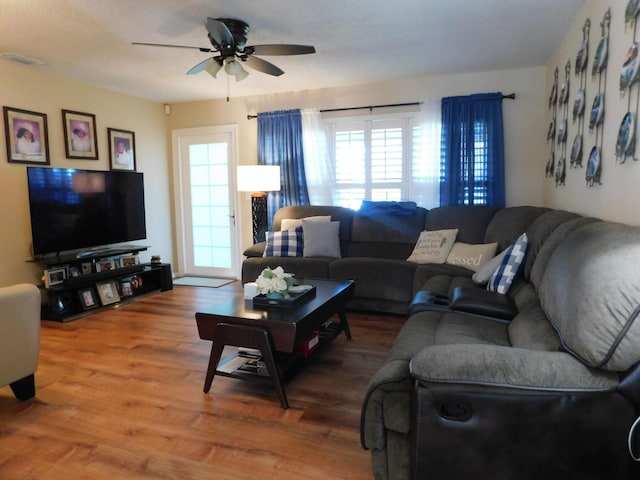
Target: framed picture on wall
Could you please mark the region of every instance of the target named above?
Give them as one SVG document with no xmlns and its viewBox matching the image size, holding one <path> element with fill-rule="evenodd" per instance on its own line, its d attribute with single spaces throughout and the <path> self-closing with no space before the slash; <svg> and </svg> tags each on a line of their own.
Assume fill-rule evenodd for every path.
<svg viewBox="0 0 640 480">
<path fill-rule="evenodd" d="M 62 109 L 62 113 L 64 130 L 64 135 L 66 158 L 73 159 L 98 160 L 98 153 L 96 133 L 96 117 L 92 114 Z"/>
<path fill-rule="evenodd" d="M 50 164 L 47 124 L 47 115 L 45 114 L 4 106 L 3 109 L 5 128 L 7 155 L 8 162 L 16 163 L 41 164 L 47 165 Z"/>
<path fill-rule="evenodd" d="M 135 158 L 135 132 L 112 128 L 108 128 L 108 135 L 110 164 L 111 170 L 136 171 Z"/>
</svg>

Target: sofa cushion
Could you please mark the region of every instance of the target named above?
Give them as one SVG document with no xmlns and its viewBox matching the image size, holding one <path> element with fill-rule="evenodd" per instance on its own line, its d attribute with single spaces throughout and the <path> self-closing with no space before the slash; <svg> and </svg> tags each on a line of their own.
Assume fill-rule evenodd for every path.
<svg viewBox="0 0 640 480">
<path fill-rule="evenodd" d="M 565 348 L 589 366 L 616 371 L 625 371 L 640 360 L 640 318 L 640 232 L 640 228 L 608 222 L 595 222 L 574 230 L 561 242 L 551 256 L 541 283 L 540 294 L 541 306 L 558 332 Z"/>
<path fill-rule="evenodd" d="M 541 215 L 537 218 L 527 227 L 526 231 L 528 239 L 528 244 L 524 267 L 522 272 L 525 279 L 529 280 L 532 267 L 536 259 L 539 252 L 549 237 L 555 230 L 563 224 L 580 217 L 578 214 L 560 210 L 552 210 Z"/>
<path fill-rule="evenodd" d="M 370 299 L 384 299 L 384 301 L 396 301 L 404 303 L 404 311 L 406 312 L 412 297 L 412 285 L 416 264 L 402 260 L 360 257 L 346 257 L 334 260 L 330 264 L 330 279 L 350 279 L 355 281 L 356 288 L 354 297 Z"/>
<path fill-rule="evenodd" d="M 485 232 L 488 224 L 491 219 L 501 208 L 493 206 L 447 206 L 434 208 L 429 211 L 426 220 L 424 230 L 458 229 L 457 241 L 473 244 L 489 243 L 495 240 L 484 242 Z"/>
<path fill-rule="evenodd" d="M 340 222 L 336 221 L 327 222 L 317 221 L 310 221 L 302 219 L 303 244 L 304 243 L 303 257 L 316 257 L 323 256 L 335 258 L 341 258 L 341 254 L 339 238 L 339 232 Z"/>
<path fill-rule="evenodd" d="M 407 260 L 416 263 L 432 263 L 441 264 L 445 262 L 450 251 L 455 241 L 458 229 L 447 229 L 449 230 L 425 231 L 421 232 L 417 242 L 412 253 Z"/>
<path fill-rule="evenodd" d="M 267 257 L 271 256 L 275 256 L 279 257 L 284 256 L 289 256 L 294 257 L 303 255 L 303 228 L 301 227 L 294 228 L 296 229 L 274 232 L 266 232 L 266 245 L 263 256 Z"/>
<path fill-rule="evenodd" d="M 597 219 L 588 217 L 578 217 L 567 221 L 558 226 L 548 237 L 544 243 L 540 248 L 531 267 L 529 279 L 538 292 L 541 286 L 543 277 L 552 255 L 560 243 L 573 231 L 585 225 L 598 221 Z"/>
<path fill-rule="evenodd" d="M 395 213 L 395 209 L 384 209 L 376 215 L 371 215 L 376 209 L 361 210 L 356 211 L 353 217 L 353 225 L 351 235 L 351 241 L 357 243 L 366 243 L 376 242 L 391 243 L 414 244 L 424 227 L 427 211 L 423 208 L 417 207 L 411 211 L 411 215 Z M 382 202 L 372 202 L 377 204 Z"/>
<path fill-rule="evenodd" d="M 488 261 L 494 257 L 497 246 L 497 243 L 483 244 L 469 244 L 462 242 L 455 242 L 447 258 L 445 263 L 464 267 L 475 272 Z"/>
<path fill-rule="evenodd" d="M 506 253 L 499 265 L 490 278 L 487 284 L 487 290 L 494 291 L 505 295 L 509 290 L 517 275 L 524 260 L 527 248 L 527 236 L 524 232 L 516 241 L 515 243 L 508 248 Z"/>
<path fill-rule="evenodd" d="M 498 252 L 503 250 L 515 242 L 518 237 L 526 230 L 533 221 L 543 214 L 551 210 L 547 208 L 528 206 L 518 206 L 516 207 L 507 207 L 502 209 L 495 214 L 487 226 L 483 243 L 498 242 Z"/>
</svg>

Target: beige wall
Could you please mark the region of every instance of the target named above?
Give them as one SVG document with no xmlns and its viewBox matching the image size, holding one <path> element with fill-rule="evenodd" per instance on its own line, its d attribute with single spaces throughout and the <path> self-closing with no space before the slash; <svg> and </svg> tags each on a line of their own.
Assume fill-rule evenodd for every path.
<svg viewBox="0 0 640 480">
<path fill-rule="evenodd" d="M 44 74 L 33 68 L 0 61 L 0 103 L 3 105 L 47 114 L 51 167 L 79 168 L 109 170 L 108 154 L 107 127 L 114 127 L 135 132 L 137 160 L 137 171 L 145 173 L 145 198 L 147 218 L 147 240 L 136 243 L 152 246 L 141 258 L 146 262 L 151 254 L 158 253 L 167 261 L 171 262 L 172 256 L 169 192 L 168 145 L 166 137 L 166 118 L 162 105 L 83 84 L 62 79 Z M 30 249 L 31 235 L 25 164 L 7 163 L 5 138 L 3 133 L 0 140 L 0 286 L 21 282 L 38 283 L 42 274 L 42 269 L 39 265 L 25 262 L 31 257 Z M 61 109 L 75 110 L 96 115 L 99 160 L 66 160 Z"/>
<path fill-rule="evenodd" d="M 239 160 L 241 164 L 257 164 L 257 121 L 247 119 L 247 114 L 291 108 L 316 108 L 323 109 L 411 102 L 427 99 L 438 99 L 445 96 L 501 91 L 505 94 L 516 92 L 516 99 L 503 101 L 505 129 L 505 149 L 507 176 L 507 204 L 512 205 L 543 205 L 544 175 L 539 174 L 539 159 L 545 155 L 545 143 L 539 141 L 546 127 L 544 101 L 545 68 L 540 68 L 459 75 L 434 76 L 350 87 L 316 90 L 257 97 L 233 98 L 228 103 L 224 100 L 187 103 L 172 105 L 172 112 L 169 118 L 169 129 L 176 129 L 213 125 L 238 124 Z M 242 227 L 242 247 L 248 246 L 251 242 L 250 201 L 244 193 L 238 196 L 239 216 Z M 230 90 L 233 96 L 233 83 Z"/>
<path fill-rule="evenodd" d="M 571 149 L 578 125 L 572 123 L 572 111 L 576 92 L 579 87 L 579 78 L 573 74 L 577 52 L 583 38 L 582 30 L 586 19 L 590 19 L 591 24 L 589 42 L 589 62 L 587 66 L 586 97 L 586 124 L 584 138 L 583 168 L 567 169 L 565 186 L 556 187 L 553 179 L 545 180 L 545 205 L 640 226 L 640 211 L 636 206 L 637 191 L 640 184 L 640 163 L 629 159 L 623 165 L 616 161 L 615 148 L 619 126 L 627 110 L 629 94 L 622 98 L 619 91 L 620 71 L 627 52 L 633 41 L 634 29 L 624 23 L 625 2 L 606 2 L 602 0 L 588 0 L 553 57 L 547 65 L 547 89 L 545 95 L 545 121 L 548 126 L 552 116 L 547 104 L 553 81 L 553 72 L 557 65 L 559 70 L 559 86 L 564 82 L 564 67 L 568 60 L 571 64 L 567 157 L 569 162 Z M 604 136 L 601 146 L 602 176 L 600 185 L 586 187 L 585 172 L 589 154 L 596 141 L 596 133 L 588 134 L 588 116 L 599 85 L 598 78 L 592 79 L 591 72 L 595 52 L 602 35 L 600 24 L 608 7 L 611 7 L 611 18 L 609 44 L 609 55 L 606 79 L 605 102 L 603 131 Z M 541 175 L 551 147 L 547 145 L 545 155 L 539 159 L 536 175 Z M 634 84 L 631 94 L 631 110 L 636 111 L 639 85 Z M 558 145 L 555 150 L 556 160 L 561 155 L 561 149 Z M 547 128 L 539 141 L 545 144 Z M 636 157 L 640 156 L 640 148 L 636 147 Z"/>
</svg>

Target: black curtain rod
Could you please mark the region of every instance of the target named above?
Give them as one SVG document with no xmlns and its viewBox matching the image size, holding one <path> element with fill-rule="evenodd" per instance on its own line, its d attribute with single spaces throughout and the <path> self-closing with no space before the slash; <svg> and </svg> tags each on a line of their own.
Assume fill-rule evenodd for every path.
<svg viewBox="0 0 640 480">
<path fill-rule="evenodd" d="M 338 108 L 330 109 L 324 109 L 320 110 L 321 113 L 330 112 L 346 111 L 355 110 L 360 110 L 367 109 L 371 111 L 375 108 L 397 107 L 408 106 L 416 106 L 421 104 L 421 102 L 410 102 L 408 103 L 401 103 L 369 106 L 353 107 Z M 515 99 L 515 93 L 510 94 L 504 95 L 501 97 L 504 99 Z M 248 120 L 257 118 L 257 115 L 250 115 L 250 114 L 246 116 Z"/>
</svg>

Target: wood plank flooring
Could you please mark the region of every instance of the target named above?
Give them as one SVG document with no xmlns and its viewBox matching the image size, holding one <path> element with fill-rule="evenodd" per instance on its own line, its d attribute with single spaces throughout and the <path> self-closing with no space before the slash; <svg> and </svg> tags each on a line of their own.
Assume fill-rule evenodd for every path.
<svg viewBox="0 0 640 480">
<path fill-rule="evenodd" d="M 209 395 L 202 392 L 211 343 L 198 339 L 194 312 L 242 291 L 237 282 L 218 288 L 176 286 L 174 290 L 153 295 L 64 324 L 52 322 L 42 322 L 40 363 L 36 375 L 36 399 L 18 403 L 8 386 L 0 388 L 0 478 L 4 480 L 101 479 L 371 479 L 370 453 L 362 449 L 359 442 L 360 407 L 369 379 L 383 361 L 405 319 L 401 317 L 348 312 L 353 341 L 341 336 L 315 356 L 286 388 L 290 409 L 283 410 L 271 386 L 216 376 Z"/>
</svg>

